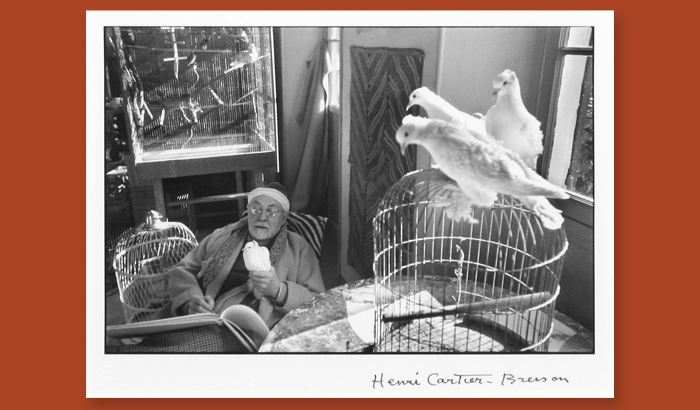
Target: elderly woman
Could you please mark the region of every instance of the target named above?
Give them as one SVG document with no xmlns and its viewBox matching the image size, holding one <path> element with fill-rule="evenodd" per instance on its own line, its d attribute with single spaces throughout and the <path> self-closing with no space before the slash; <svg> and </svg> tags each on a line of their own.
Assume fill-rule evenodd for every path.
<svg viewBox="0 0 700 410">
<path fill-rule="evenodd" d="M 300 236 L 287 230 L 286 220 L 289 209 L 289 203 L 285 189 L 274 181 L 264 187 L 253 189 L 248 196 L 248 214 L 246 218 L 217 230 L 207 237 L 169 272 L 169 285 L 172 316 L 208 312 L 220 313 L 229 306 L 236 304 L 245 304 L 256 310 L 269 329 L 288 312 L 317 294 L 325 291 L 317 259 L 310 245 Z M 249 271 L 246 266 L 241 249 L 252 240 L 269 249 L 271 268 L 267 271 Z"/>
</svg>

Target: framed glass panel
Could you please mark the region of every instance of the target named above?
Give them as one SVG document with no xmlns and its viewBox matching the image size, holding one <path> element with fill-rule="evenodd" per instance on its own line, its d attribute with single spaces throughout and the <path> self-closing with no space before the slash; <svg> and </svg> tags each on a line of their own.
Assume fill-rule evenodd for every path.
<svg viewBox="0 0 700 410">
<path fill-rule="evenodd" d="M 558 186 L 563 187 L 587 197 L 593 198 L 593 143 L 594 139 L 593 118 L 593 93 L 592 70 L 592 57 L 583 55 L 565 55 L 563 63 L 562 76 L 557 104 L 556 119 L 551 160 L 549 165 L 548 174 L 549 181 Z"/>
<path fill-rule="evenodd" d="M 592 27 L 570 27 L 568 37 L 566 43 L 566 47 L 573 48 L 592 47 L 593 45 Z"/>
</svg>

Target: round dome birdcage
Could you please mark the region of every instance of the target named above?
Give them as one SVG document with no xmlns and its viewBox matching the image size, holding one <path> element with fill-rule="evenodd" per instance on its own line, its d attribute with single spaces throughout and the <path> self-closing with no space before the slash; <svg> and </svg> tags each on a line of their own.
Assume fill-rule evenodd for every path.
<svg viewBox="0 0 700 410">
<path fill-rule="evenodd" d="M 410 172 L 384 194 L 374 219 L 375 325 L 375 352 L 463 352 L 546 351 L 553 328 L 553 319 L 564 255 L 569 245 L 563 229 L 550 230 L 543 227 L 536 215 L 511 196 L 499 194 L 497 201 L 489 208 L 475 208 L 473 214 L 476 223 L 454 221 L 447 216 L 444 208 L 436 205 L 452 196 L 454 182 L 437 169 Z"/>
<path fill-rule="evenodd" d="M 163 217 L 158 212 L 150 211 L 147 215 L 144 223 L 123 233 L 117 240 L 114 252 L 113 264 L 127 324 L 151 319 L 169 300 L 167 274 L 170 268 L 179 261 L 197 245 L 197 240 L 191 231 L 183 223 L 163 221 Z"/>
</svg>

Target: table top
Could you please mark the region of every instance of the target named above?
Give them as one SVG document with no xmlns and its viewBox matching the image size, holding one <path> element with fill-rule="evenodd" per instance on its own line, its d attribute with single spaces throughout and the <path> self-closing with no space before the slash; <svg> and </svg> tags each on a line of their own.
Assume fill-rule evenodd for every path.
<svg viewBox="0 0 700 410">
<path fill-rule="evenodd" d="M 374 301 L 374 279 L 363 279 L 358 281 L 337 287 L 320 294 L 296 308 L 276 324 L 263 342 L 259 352 L 324 352 L 328 353 L 371 352 L 373 347 Z M 554 327 L 549 343 L 548 352 L 593 352 L 593 334 L 575 321 L 558 312 L 555 314 Z"/>
</svg>

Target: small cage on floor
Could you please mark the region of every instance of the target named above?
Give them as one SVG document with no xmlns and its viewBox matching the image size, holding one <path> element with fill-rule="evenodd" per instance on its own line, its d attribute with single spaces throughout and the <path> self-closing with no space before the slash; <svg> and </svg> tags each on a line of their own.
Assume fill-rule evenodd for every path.
<svg viewBox="0 0 700 410">
<path fill-rule="evenodd" d="M 546 351 L 554 323 L 555 305 L 564 256 L 568 243 L 563 229 L 549 230 L 544 228 L 537 217 L 516 199 L 502 194 L 491 208 L 475 208 L 473 216 L 478 222 L 473 224 L 453 221 L 445 215 L 444 208 L 433 206 L 454 192 L 445 188 L 455 183 L 438 170 L 433 169 L 408 173 L 384 195 L 374 220 L 375 274 L 375 352 L 467 352 Z"/>
<path fill-rule="evenodd" d="M 168 271 L 197 245 L 196 238 L 185 225 L 175 222 L 164 222 L 161 215 L 152 210 L 146 217 L 146 222 L 123 233 L 117 240 L 114 252 L 114 268 L 127 324 L 151 320 L 168 301 Z"/>
<path fill-rule="evenodd" d="M 120 27 L 115 30 L 121 65 L 123 87 L 126 92 L 126 104 L 130 117 L 132 150 L 136 164 L 254 153 L 275 152 L 277 148 L 272 29 L 264 27 Z"/>
</svg>

